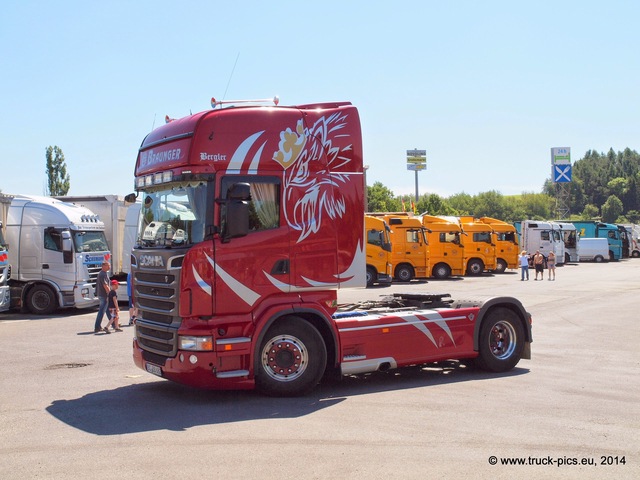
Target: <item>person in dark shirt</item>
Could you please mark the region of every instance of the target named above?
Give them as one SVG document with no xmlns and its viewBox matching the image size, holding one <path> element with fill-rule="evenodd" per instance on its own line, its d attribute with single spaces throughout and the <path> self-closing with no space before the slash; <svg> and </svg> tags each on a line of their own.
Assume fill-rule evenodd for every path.
<svg viewBox="0 0 640 480">
<path fill-rule="evenodd" d="M 110 333 L 109 329 L 113 324 L 114 331 L 118 332 L 122 332 L 119 322 L 119 308 L 117 296 L 117 289 L 120 283 L 116 280 L 111 280 L 111 289 L 108 295 L 108 310 L 111 316 L 111 317 L 106 327 L 104 327 L 104 333 Z"/>
</svg>

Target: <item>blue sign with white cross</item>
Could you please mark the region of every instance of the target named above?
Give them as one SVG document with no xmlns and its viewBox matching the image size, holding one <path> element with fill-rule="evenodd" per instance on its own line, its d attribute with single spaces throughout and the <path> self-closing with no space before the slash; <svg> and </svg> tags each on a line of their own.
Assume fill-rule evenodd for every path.
<svg viewBox="0 0 640 480">
<path fill-rule="evenodd" d="M 553 179 L 554 183 L 564 183 L 571 182 L 571 164 L 561 164 L 559 165 L 554 165 L 553 170 Z"/>
</svg>

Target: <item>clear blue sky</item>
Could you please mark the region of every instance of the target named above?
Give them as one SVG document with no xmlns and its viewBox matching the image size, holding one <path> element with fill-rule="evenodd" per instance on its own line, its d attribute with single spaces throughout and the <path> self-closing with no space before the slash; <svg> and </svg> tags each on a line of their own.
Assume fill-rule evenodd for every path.
<svg viewBox="0 0 640 480">
<path fill-rule="evenodd" d="M 133 169 L 138 147 L 145 135 L 167 115 L 178 117 L 210 108 L 210 97 L 236 99 L 280 96 L 282 105 L 323 101 L 351 101 L 360 109 L 369 186 L 379 180 L 396 194 L 415 193 L 414 173 L 406 170 L 406 149 L 426 149 L 429 169 L 419 174 L 420 193 L 448 195 L 496 190 L 506 195 L 541 191 L 544 180 L 550 176 L 550 148 L 569 146 L 575 162 L 588 150 L 640 150 L 640 1 L 398 1 L 235 1 L 31 1 L 7 0 L 0 15 L 0 137 L 2 141 L 1 190 L 6 193 L 43 194 L 46 186 L 45 148 L 54 144 L 63 149 L 71 181 L 70 195 L 125 194 L 133 191 Z"/>
</svg>

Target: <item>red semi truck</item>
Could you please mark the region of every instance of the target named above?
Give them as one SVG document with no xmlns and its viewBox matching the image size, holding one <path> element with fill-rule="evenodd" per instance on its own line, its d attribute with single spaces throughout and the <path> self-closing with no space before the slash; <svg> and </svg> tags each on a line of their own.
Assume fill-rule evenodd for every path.
<svg viewBox="0 0 640 480">
<path fill-rule="evenodd" d="M 377 301 L 345 306 L 337 305 L 337 289 L 365 286 L 364 183 L 360 122 L 357 109 L 348 102 L 289 106 L 244 105 L 221 108 L 212 100 L 213 109 L 171 121 L 149 133 L 140 147 L 135 170 L 135 196 L 143 195 L 137 243 L 131 254 L 135 299 L 139 312 L 133 344 L 135 365 L 153 374 L 185 385 L 214 389 L 257 389 L 268 395 L 299 395 L 311 391 L 325 375 L 350 375 L 454 359 L 476 359 L 483 368 L 498 372 L 512 369 L 521 358 L 530 358 L 531 317 L 517 299 L 505 297 L 454 300 L 448 295 L 396 295 Z"/>
</svg>

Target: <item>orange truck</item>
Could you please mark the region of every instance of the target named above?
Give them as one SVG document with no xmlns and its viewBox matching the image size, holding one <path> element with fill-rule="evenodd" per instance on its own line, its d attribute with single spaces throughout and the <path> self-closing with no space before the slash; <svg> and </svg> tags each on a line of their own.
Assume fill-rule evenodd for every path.
<svg viewBox="0 0 640 480">
<path fill-rule="evenodd" d="M 419 219 L 406 213 L 370 213 L 369 215 L 381 218 L 391 227 L 391 236 L 392 252 L 391 259 L 393 276 L 396 281 L 408 282 L 415 278 L 427 278 L 429 274 L 429 246 L 424 227 Z"/>
<path fill-rule="evenodd" d="M 479 221 L 488 225 L 493 229 L 493 240 L 496 247 L 496 267 L 494 270 L 495 273 L 504 273 L 507 268 L 512 269 L 519 269 L 519 249 L 518 236 L 514 225 L 505 222 L 500 220 L 489 217 L 480 217 Z"/>
<path fill-rule="evenodd" d="M 392 265 L 391 261 L 392 251 L 392 247 L 390 237 L 390 229 L 387 223 L 381 218 L 365 215 L 365 229 L 367 242 L 366 247 L 366 282 L 367 288 L 376 284 L 390 284 L 392 281 Z"/>
<path fill-rule="evenodd" d="M 462 230 L 458 222 L 453 222 L 439 217 L 428 215 L 422 215 L 420 218 L 423 226 L 427 229 L 427 235 L 429 246 L 429 262 L 431 266 L 431 271 L 430 276 L 440 279 L 445 279 L 453 275 L 458 276 L 464 274 L 464 251 L 460 240 Z"/>
</svg>

